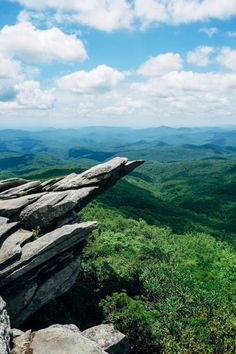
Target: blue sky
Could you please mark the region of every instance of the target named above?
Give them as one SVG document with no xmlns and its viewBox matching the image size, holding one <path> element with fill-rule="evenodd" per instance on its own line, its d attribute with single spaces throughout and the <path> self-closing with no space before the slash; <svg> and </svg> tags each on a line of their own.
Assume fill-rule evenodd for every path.
<svg viewBox="0 0 236 354">
<path fill-rule="evenodd" d="M 164 125 L 177 126 L 217 125 L 236 124 L 236 0 L 128 0 L 18 0 L 0 0 L 0 128 L 14 128 L 77 127 L 91 125 L 102 125 L 139 127 Z"/>
</svg>

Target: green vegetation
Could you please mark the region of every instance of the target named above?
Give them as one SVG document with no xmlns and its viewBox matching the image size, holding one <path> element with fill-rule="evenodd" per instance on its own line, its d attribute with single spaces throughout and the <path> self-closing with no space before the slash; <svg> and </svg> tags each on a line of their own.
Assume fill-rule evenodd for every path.
<svg viewBox="0 0 236 354">
<path fill-rule="evenodd" d="M 77 131 L 45 131 L 40 141 L 40 133 L 35 133 L 24 142 L 20 132 L 12 132 L 11 145 L 4 139 L 1 151 L 4 167 L 1 171 L 0 176 L 20 176 L 32 179 L 47 179 L 82 170 L 112 155 L 125 155 L 131 158 L 147 158 L 146 163 L 84 209 L 81 215 L 84 220 L 97 220 L 100 227 L 91 235 L 83 254 L 81 272 L 77 283 L 69 292 L 45 307 L 25 324 L 25 328 L 38 328 L 55 323 L 75 323 L 82 329 L 104 322 L 113 322 L 115 326 L 129 336 L 133 353 L 202 354 L 234 354 L 236 350 L 235 338 L 236 328 L 236 166 L 236 151 L 235 132 L 218 129 L 172 129 L 163 127 L 156 130 L 135 131 L 118 129 L 117 135 L 112 128 L 88 128 Z M 24 160 L 17 160 L 17 166 L 9 166 L 18 155 L 24 156 Z M 34 230 L 36 238 L 39 230 Z M 62 138 L 64 144 L 60 149 Z"/>
<path fill-rule="evenodd" d="M 172 232 L 170 228 L 163 228 L 149 224 L 142 219 L 136 220 L 123 216 L 119 209 L 106 207 L 99 202 L 94 202 L 83 211 L 84 220 L 96 219 L 100 221 L 100 226 L 91 237 L 84 251 L 81 272 L 77 283 L 70 292 L 46 307 L 30 321 L 30 325 L 44 326 L 56 321 L 67 323 L 77 323 L 81 329 L 97 324 L 102 321 L 114 323 L 116 327 L 128 335 L 132 346 L 132 353 L 235 353 L 236 310 L 236 256 L 234 250 L 225 242 L 216 241 L 214 237 L 202 233 L 190 232 L 179 235 Z"/>
<path fill-rule="evenodd" d="M 39 226 L 36 226 L 38 227 L 32 230 L 32 235 L 35 240 L 39 238 L 41 235 L 41 230 Z"/>
</svg>

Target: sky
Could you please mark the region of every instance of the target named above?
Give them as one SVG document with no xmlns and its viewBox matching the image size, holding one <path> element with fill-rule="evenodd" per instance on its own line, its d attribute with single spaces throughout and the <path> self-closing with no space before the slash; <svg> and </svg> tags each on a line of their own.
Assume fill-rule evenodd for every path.
<svg viewBox="0 0 236 354">
<path fill-rule="evenodd" d="M 236 0 L 62 0 L 0 0 L 0 128 L 22 128 L 35 129 L 51 127 L 66 128 L 96 125 L 117 126 L 127 126 L 137 128 L 165 125 L 172 126 L 212 126 L 236 124 Z"/>
</svg>

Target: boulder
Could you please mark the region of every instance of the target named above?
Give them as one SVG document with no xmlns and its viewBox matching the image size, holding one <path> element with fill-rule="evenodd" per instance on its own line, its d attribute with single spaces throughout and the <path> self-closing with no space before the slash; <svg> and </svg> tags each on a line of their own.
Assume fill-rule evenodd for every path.
<svg viewBox="0 0 236 354">
<path fill-rule="evenodd" d="M 98 346 L 95 342 L 91 341 L 83 336 L 77 327 L 73 325 L 55 325 L 35 332 L 27 331 L 23 335 L 15 337 L 14 340 L 12 354 L 27 354 L 31 353 L 38 354 L 103 354 L 107 353 L 103 349 Z"/>
<path fill-rule="evenodd" d="M 83 336 L 84 336 L 94 342 L 109 354 L 128 354 L 129 352 L 129 347 L 130 349 L 128 338 L 123 334 L 117 330 L 116 330 L 112 324 L 100 324 L 102 325 L 95 326 L 88 329 L 82 332 Z"/>
</svg>

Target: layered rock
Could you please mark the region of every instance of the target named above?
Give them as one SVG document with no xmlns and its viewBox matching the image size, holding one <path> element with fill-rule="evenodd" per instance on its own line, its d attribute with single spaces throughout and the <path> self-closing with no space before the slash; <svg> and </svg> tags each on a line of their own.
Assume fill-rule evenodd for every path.
<svg viewBox="0 0 236 354">
<path fill-rule="evenodd" d="M 10 179 L 0 182 L 0 294 L 7 303 L 7 307 L 13 326 L 18 326 L 28 317 L 49 301 L 65 292 L 74 284 L 79 272 L 81 251 L 84 241 L 96 226 L 96 222 L 80 222 L 77 213 L 89 202 L 99 194 L 116 183 L 121 178 L 138 166 L 144 161 L 129 161 L 125 158 L 115 158 L 110 161 L 96 166 L 81 174 L 71 174 L 63 178 L 54 179 L 44 182 L 19 179 Z"/>
</svg>

